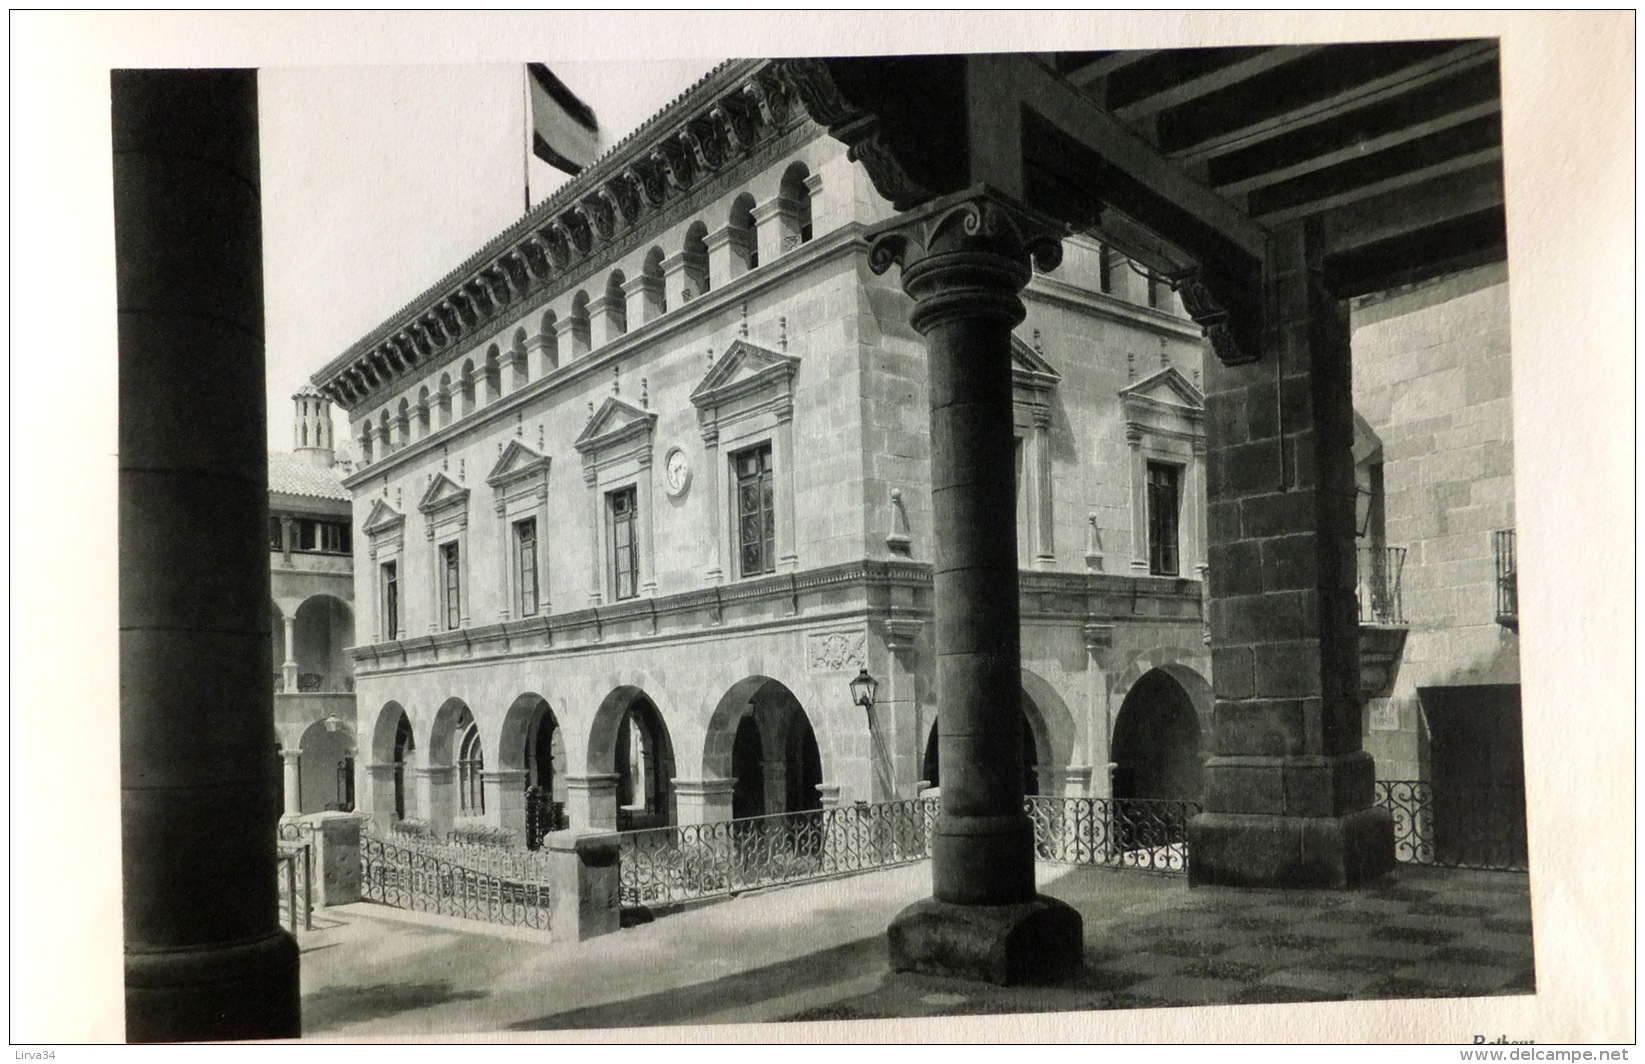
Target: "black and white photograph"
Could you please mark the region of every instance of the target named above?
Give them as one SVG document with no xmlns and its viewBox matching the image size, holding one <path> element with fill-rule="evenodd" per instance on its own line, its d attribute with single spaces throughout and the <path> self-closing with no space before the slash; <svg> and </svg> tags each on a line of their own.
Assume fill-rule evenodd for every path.
<svg viewBox="0 0 1645 1064">
<path fill-rule="evenodd" d="M 1627 1043 L 1634 1041 L 1633 13 L 644 13 L 640 12 L 13 14 L 11 1040 L 20 1048 L 81 1043 L 501 1041 Z"/>
</svg>

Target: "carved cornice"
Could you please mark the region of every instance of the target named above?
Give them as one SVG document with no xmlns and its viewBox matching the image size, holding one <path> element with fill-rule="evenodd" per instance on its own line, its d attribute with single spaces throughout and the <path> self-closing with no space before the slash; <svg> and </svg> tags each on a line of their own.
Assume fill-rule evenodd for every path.
<svg viewBox="0 0 1645 1064">
<path fill-rule="evenodd" d="M 775 66 L 791 88 L 795 97 L 814 121 L 828 129 L 829 134 L 846 145 L 848 158 L 863 166 L 876 190 L 899 211 L 908 210 L 932 198 L 934 193 L 911 178 L 893 152 L 879 117 L 861 110 L 844 97 L 830 72 L 827 60 L 816 58 L 797 58 L 778 61 Z"/>
<path fill-rule="evenodd" d="M 546 290 L 566 282 L 613 246 L 630 242 L 637 229 L 730 167 L 795 132 L 804 112 L 790 105 L 793 89 L 767 60 L 742 60 L 724 64 L 670 104 L 571 182 L 314 375 L 313 382 L 322 393 L 352 413 L 402 373 L 431 358 L 446 354 L 502 315 Z"/>
</svg>

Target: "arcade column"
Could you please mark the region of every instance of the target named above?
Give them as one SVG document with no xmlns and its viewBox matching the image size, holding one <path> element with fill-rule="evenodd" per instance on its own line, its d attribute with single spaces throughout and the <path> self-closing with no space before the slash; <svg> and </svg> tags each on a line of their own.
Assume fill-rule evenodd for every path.
<svg viewBox="0 0 1645 1064">
<path fill-rule="evenodd" d="M 1265 323 L 1261 350 L 1248 360 L 1206 360 L 1209 607 L 1215 704 L 1212 755 L 1205 768 L 1206 812 L 1189 822 L 1190 883 L 1270 887 L 1345 887 L 1393 870 L 1393 830 L 1389 812 L 1373 804 L 1375 773 L 1372 757 L 1361 749 L 1355 547 L 1351 358 L 1348 310 L 1325 286 L 1322 228 L 1314 221 L 1273 231 L 1263 277 Z M 1184 295 L 1197 306 L 1206 294 L 1189 287 Z"/>
<path fill-rule="evenodd" d="M 1036 894 L 1031 824 L 1022 807 L 1018 571 L 1015 527 L 1011 331 L 1026 315 L 1019 294 L 1031 276 L 1031 261 L 1045 270 L 1060 261 L 1062 227 L 1028 211 L 984 185 L 932 201 L 881 226 L 871 235 L 870 266 L 877 274 L 899 264 L 903 288 L 915 300 L 910 324 L 925 337 L 928 351 L 932 457 L 934 638 L 942 772 L 941 810 L 933 838 L 933 896 L 901 911 L 888 930 L 892 968 L 1006 984 L 1066 977 L 1080 968 L 1083 941 L 1082 920 L 1071 906 Z"/>
<path fill-rule="evenodd" d="M 274 846 L 283 790 L 273 722 L 271 675 L 257 76 L 254 70 L 118 70 L 111 77 L 119 371 L 120 725 L 126 1036 L 132 1042 L 287 1038 L 300 1035 L 298 949 L 278 921 Z"/>
</svg>

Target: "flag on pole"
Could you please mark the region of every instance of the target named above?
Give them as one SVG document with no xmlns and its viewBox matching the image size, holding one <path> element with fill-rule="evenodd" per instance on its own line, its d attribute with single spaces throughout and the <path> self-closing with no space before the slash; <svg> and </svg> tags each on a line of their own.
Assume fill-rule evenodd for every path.
<svg viewBox="0 0 1645 1064">
<path fill-rule="evenodd" d="M 598 123 L 592 110 L 563 84 L 543 63 L 527 63 L 527 72 L 534 154 L 548 164 L 574 176 L 595 160 L 598 152 Z"/>
</svg>

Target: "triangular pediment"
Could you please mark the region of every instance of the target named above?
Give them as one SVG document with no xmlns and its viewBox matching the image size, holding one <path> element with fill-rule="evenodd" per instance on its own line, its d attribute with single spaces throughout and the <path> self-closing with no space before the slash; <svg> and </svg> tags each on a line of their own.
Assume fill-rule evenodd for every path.
<svg viewBox="0 0 1645 1064">
<path fill-rule="evenodd" d="M 1011 344 L 1013 380 L 1015 384 L 1037 390 L 1043 390 L 1054 386 L 1061 380 L 1060 375 L 1042 355 L 1021 339 L 1013 335 Z"/>
<path fill-rule="evenodd" d="M 1174 366 L 1167 366 L 1139 381 L 1135 382 L 1120 390 L 1119 395 L 1128 403 L 1163 406 L 1198 412 L 1204 409 L 1204 395 Z"/>
<path fill-rule="evenodd" d="M 435 474 L 427 489 L 418 504 L 418 509 L 425 515 L 455 507 L 466 505 L 470 494 L 469 489 L 460 485 L 443 471 Z"/>
<path fill-rule="evenodd" d="M 699 408 L 716 406 L 736 397 L 765 389 L 786 389 L 800 364 L 800 358 L 760 347 L 739 339 L 733 343 L 722 358 L 710 369 L 690 395 L 691 402 Z"/>
<path fill-rule="evenodd" d="M 404 516 L 383 499 L 375 499 L 362 527 L 362 532 L 368 536 L 377 535 L 403 526 Z"/>
<path fill-rule="evenodd" d="M 509 442 L 485 479 L 492 487 L 501 487 L 525 477 L 539 472 L 548 466 L 549 459 L 517 438 Z"/>
<path fill-rule="evenodd" d="M 654 413 L 636 406 L 617 396 L 610 396 L 597 409 L 573 445 L 580 451 L 587 452 L 634 432 L 649 431 L 658 416 Z"/>
</svg>

